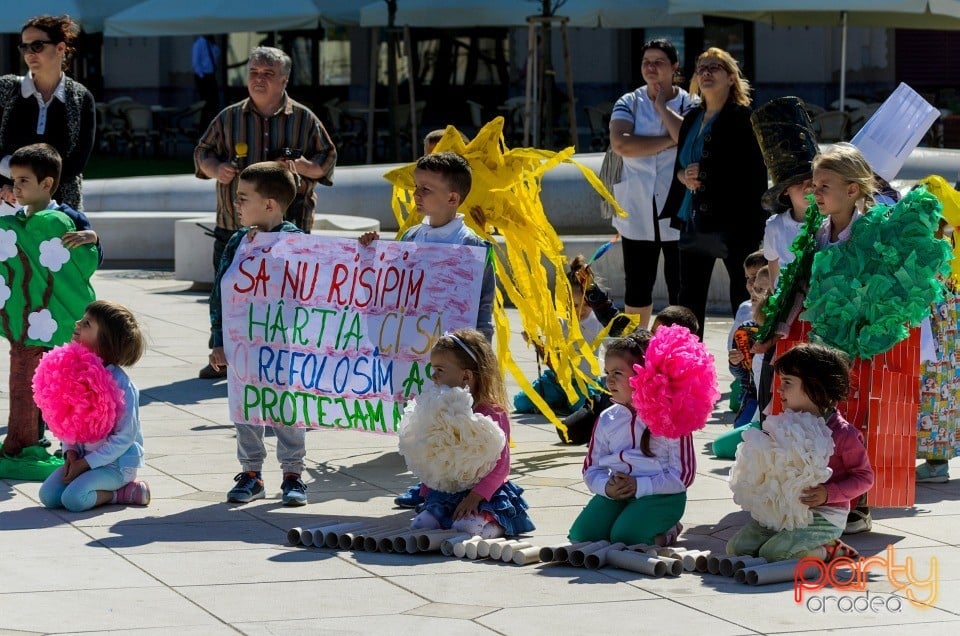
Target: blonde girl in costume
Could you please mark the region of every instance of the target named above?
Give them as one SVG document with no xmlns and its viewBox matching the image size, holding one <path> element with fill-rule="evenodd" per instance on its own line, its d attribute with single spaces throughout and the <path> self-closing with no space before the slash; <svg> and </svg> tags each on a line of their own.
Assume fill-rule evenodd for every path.
<svg viewBox="0 0 960 636">
<path fill-rule="evenodd" d="M 124 410 L 110 433 L 102 440 L 86 443 L 63 443 L 64 465 L 52 473 L 43 483 L 39 492 L 40 501 L 47 508 L 64 507 L 74 513 L 109 503 L 147 505 L 151 499 L 148 483 L 136 479 L 137 469 L 144 467 L 143 442 L 139 417 L 139 391 L 121 367 L 134 365 L 144 354 L 145 342 L 135 317 L 128 309 L 116 303 L 100 300 L 89 304 L 84 315 L 77 323 L 72 339 L 98 355 L 124 395 Z"/>
<path fill-rule="evenodd" d="M 726 551 L 731 554 L 760 556 L 771 562 L 809 556 L 829 560 L 837 556 L 856 556 L 855 552 L 839 540 L 846 524 L 850 501 L 869 491 L 873 484 L 874 476 L 860 432 L 843 418 L 835 406 L 846 398 L 850 387 L 849 364 L 845 355 L 837 350 L 822 345 L 801 343 L 774 360 L 774 369 L 780 379 L 778 390 L 785 410 L 816 415 L 825 419 L 834 443 L 834 451 L 828 463 L 832 473 L 827 481 L 802 491 L 801 502 L 813 510 L 813 522 L 806 527 L 779 531 L 767 528 L 753 519 L 729 540 Z"/>
<path fill-rule="evenodd" d="M 445 493 L 420 486 L 425 499 L 421 512 L 411 522 L 412 529 L 427 529 L 450 528 L 486 538 L 515 535 L 532 531 L 535 527 L 526 512 L 527 506 L 521 495 L 523 491 L 508 480 L 510 468 L 509 441 L 504 447 L 494 468 L 471 489 L 455 493 Z M 497 360 L 492 348 L 483 334 L 473 329 L 460 329 L 442 336 L 431 350 L 430 359 L 433 381 L 440 386 L 468 388 L 473 398 L 473 412 L 489 417 L 499 425 L 508 441 L 510 437 L 510 421 L 507 413 L 505 388 Z"/>
<path fill-rule="evenodd" d="M 645 423 L 639 419 L 632 401 L 632 389 L 629 381 L 636 373 L 633 365 L 644 364 L 644 354 L 652 336 L 646 330 L 639 330 L 629 336 L 613 340 L 606 346 L 604 361 L 607 388 L 614 404 L 602 413 L 595 427 L 583 468 L 584 481 L 594 496 L 575 521 L 569 533 L 571 542 L 605 540 L 630 544 L 661 542 L 669 545 L 679 531 L 679 523 L 685 508 L 687 487 L 692 483 L 696 470 L 692 439 L 689 435 L 677 440 L 652 435 Z"/>
<path fill-rule="evenodd" d="M 849 238 L 852 226 L 862 216 L 864 211 L 875 204 L 876 187 L 873 170 L 858 149 L 850 143 L 838 143 L 813 160 L 813 193 L 820 212 L 827 217 L 816 234 L 819 248 L 844 242 Z"/>
</svg>

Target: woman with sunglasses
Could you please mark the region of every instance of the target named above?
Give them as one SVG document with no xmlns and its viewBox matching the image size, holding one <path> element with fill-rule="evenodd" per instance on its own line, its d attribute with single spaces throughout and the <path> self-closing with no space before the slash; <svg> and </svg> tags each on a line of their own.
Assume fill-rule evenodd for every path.
<svg viewBox="0 0 960 636">
<path fill-rule="evenodd" d="M 73 45 L 79 31 L 77 24 L 67 16 L 43 15 L 29 19 L 21 29 L 21 42 L 18 46 L 29 72 L 25 76 L 8 75 L 0 77 L 0 186 L 5 199 L 10 192 L 8 158 L 20 147 L 41 142 L 49 143 L 60 153 L 63 163 L 60 184 L 53 198 L 78 210 L 82 208 L 81 175 L 94 145 L 96 115 L 94 98 L 85 86 L 65 75 L 65 70 L 74 50 Z"/>
<path fill-rule="evenodd" d="M 730 316 L 748 296 L 742 263 L 748 255 L 758 249 L 763 236 L 766 214 L 761 206 L 761 198 L 767 187 L 767 170 L 750 122 L 750 87 L 734 58 L 724 50 L 711 47 L 699 56 L 689 92 L 700 96 L 700 104 L 685 116 L 679 131 L 677 159 L 674 168 L 675 176 L 662 215 L 671 218 L 671 225 L 680 231 L 680 304 L 692 310 L 699 321 L 702 339 L 709 286 L 716 259 L 721 257 L 729 275 Z"/>
</svg>

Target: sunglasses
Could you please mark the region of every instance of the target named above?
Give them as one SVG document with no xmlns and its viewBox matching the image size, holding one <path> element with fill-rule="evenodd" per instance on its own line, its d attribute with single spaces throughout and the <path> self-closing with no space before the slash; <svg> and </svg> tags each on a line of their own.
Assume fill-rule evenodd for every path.
<svg viewBox="0 0 960 636">
<path fill-rule="evenodd" d="M 702 75 L 708 72 L 711 74 L 715 74 L 721 71 L 726 71 L 726 69 L 723 65 L 717 64 L 710 64 L 699 66 L 696 70 L 696 75 Z"/>
<path fill-rule="evenodd" d="M 27 42 L 23 42 L 17 45 L 17 47 L 21 53 L 27 53 L 28 51 L 34 53 L 40 53 L 46 45 L 52 44 L 56 44 L 55 42 L 47 40 L 36 40 L 38 41 Z"/>
</svg>

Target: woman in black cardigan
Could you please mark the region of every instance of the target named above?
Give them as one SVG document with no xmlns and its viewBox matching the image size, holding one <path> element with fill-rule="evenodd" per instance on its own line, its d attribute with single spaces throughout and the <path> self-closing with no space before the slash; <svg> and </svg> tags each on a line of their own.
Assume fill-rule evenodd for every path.
<svg viewBox="0 0 960 636">
<path fill-rule="evenodd" d="M 7 75 L 0 78 L 0 183 L 6 195 L 9 191 L 9 156 L 18 149 L 29 144 L 44 142 L 54 146 L 61 155 L 63 165 L 58 189 L 54 194 L 55 199 L 78 210 L 82 208 L 81 175 L 93 148 L 96 122 L 95 101 L 88 89 L 65 75 L 64 71 L 73 51 L 73 44 L 79 31 L 77 25 L 69 17 L 44 15 L 29 19 L 22 28 L 20 48 L 29 71 L 26 76 Z"/>
<path fill-rule="evenodd" d="M 693 311 L 699 320 L 702 339 L 708 291 L 716 259 L 722 258 L 730 279 L 731 317 L 742 302 L 748 299 L 743 263 L 747 255 L 759 248 L 763 236 L 766 214 L 761 206 L 761 198 L 767 187 L 767 171 L 750 122 L 749 84 L 742 75 L 735 59 L 722 49 L 710 48 L 699 56 L 690 92 L 701 95 L 701 104 L 686 115 L 679 132 L 676 176 L 664 207 L 663 216 L 671 218 L 673 226 L 681 230 L 680 249 L 680 284 L 679 303 Z"/>
</svg>

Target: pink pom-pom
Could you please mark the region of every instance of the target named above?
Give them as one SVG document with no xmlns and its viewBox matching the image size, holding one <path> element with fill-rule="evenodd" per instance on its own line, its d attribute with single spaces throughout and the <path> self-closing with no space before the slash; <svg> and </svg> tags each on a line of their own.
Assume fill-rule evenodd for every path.
<svg viewBox="0 0 960 636">
<path fill-rule="evenodd" d="M 659 327 L 650 342 L 646 352 L 644 365 L 633 365 L 637 375 L 629 379 L 633 390 L 633 404 L 639 416 L 647 425 L 653 435 L 676 439 L 703 428 L 720 396 L 717 386 L 717 378 L 713 357 L 700 340 L 685 327 L 677 325 Z"/>
<path fill-rule="evenodd" d="M 70 342 L 44 354 L 37 368 L 32 383 L 34 398 L 50 430 L 57 438 L 66 443 L 89 443 L 102 440 L 112 431 L 124 409 L 124 394 L 99 357 L 80 343 Z"/>
</svg>

